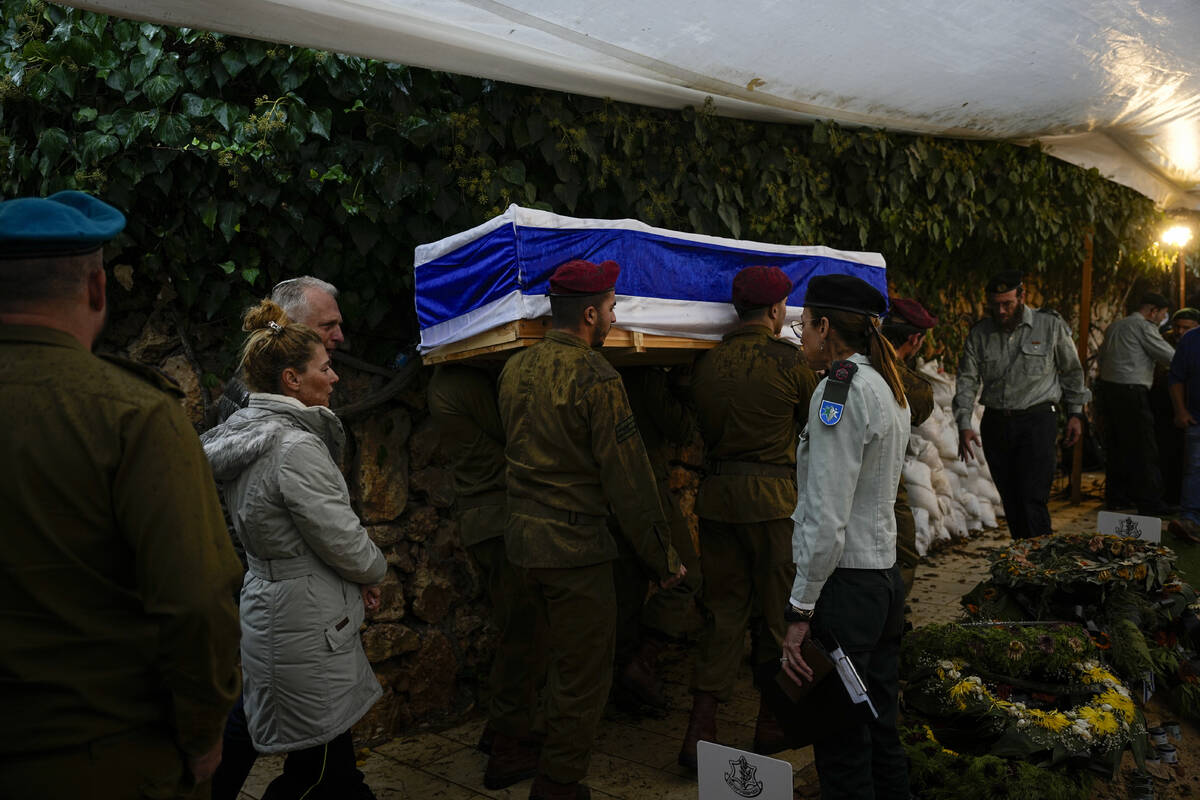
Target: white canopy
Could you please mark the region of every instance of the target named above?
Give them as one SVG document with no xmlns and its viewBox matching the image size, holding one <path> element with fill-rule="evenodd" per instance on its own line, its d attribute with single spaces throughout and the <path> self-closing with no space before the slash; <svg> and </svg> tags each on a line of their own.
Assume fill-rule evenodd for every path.
<svg viewBox="0 0 1200 800">
<path fill-rule="evenodd" d="M 400 63 L 667 108 L 699 105 L 710 95 L 721 114 L 782 122 L 832 118 L 845 125 L 966 138 L 1040 140 L 1049 152 L 1138 190 L 1163 206 L 1200 209 L 1200 3 L 1192 0 L 817 0 L 728 2 L 669 0 L 86 0 L 69 4 L 120 16 L 367 56 Z"/>
</svg>

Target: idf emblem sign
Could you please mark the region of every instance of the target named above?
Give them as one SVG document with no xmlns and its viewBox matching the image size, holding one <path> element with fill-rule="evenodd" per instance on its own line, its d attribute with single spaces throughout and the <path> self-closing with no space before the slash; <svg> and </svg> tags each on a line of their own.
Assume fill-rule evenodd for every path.
<svg viewBox="0 0 1200 800">
<path fill-rule="evenodd" d="M 699 800 L 739 800 L 744 797 L 756 800 L 791 800 L 793 796 L 793 784 L 792 765 L 788 762 L 701 740 L 697 747 L 698 766 Z"/>
<path fill-rule="evenodd" d="M 819 416 L 822 423 L 828 426 L 836 425 L 840 421 L 844 406 L 845 405 L 827 400 L 823 400 L 819 410 Z"/>
</svg>

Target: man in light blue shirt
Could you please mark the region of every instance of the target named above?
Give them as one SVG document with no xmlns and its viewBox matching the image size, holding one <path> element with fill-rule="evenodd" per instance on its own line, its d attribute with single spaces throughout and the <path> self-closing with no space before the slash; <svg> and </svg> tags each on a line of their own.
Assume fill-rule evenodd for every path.
<svg viewBox="0 0 1200 800">
<path fill-rule="evenodd" d="M 1168 314 L 1169 301 L 1162 295 L 1153 292 L 1142 295 L 1136 310 L 1108 326 L 1099 352 L 1100 372 L 1095 387 L 1106 452 L 1106 504 L 1110 509 L 1135 505 L 1140 514 L 1159 516 L 1172 511 L 1162 503 L 1163 485 L 1149 392 L 1153 379 L 1155 363 L 1170 365 L 1174 350 L 1163 338 L 1158 327 Z"/>
</svg>

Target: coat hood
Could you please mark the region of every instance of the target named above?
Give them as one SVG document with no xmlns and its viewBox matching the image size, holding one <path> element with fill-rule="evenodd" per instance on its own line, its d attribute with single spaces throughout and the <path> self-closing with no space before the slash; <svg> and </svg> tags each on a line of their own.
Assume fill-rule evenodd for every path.
<svg viewBox="0 0 1200 800">
<path fill-rule="evenodd" d="M 341 423 L 331 410 L 323 406 L 306 406 L 294 399 L 280 394 L 250 394 L 249 405 L 233 414 L 223 423 L 204 433 L 200 438 L 206 455 L 210 462 L 216 481 L 221 482 L 233 480 L 277 444 L 282 435 L 290 431 L 303 431 L 318 436 L 328 448 L 332 458 L 337 462 L 345 441 L 345 435 Z"/>
</svg>

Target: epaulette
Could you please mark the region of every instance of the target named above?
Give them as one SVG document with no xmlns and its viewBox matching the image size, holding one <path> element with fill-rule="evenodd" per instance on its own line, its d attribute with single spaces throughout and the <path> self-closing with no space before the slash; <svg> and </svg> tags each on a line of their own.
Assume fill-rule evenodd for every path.
<svg viewBox="0 0 1200 800">
<path fill-rule="evenodd" d="M 1062 319 L 1062 317 L 1056 310 L 1048 308 L 1038 308 L 1034 310 L 1038 313 L 1048 314 L 1057 318 Z"/>
<path fill-rule="evenodd" d="M 836 425 L 842 418 L 845 402 L 848 396 L 850 386 L 858 367 L 854 362 L 845 360 L 833 362 L 830 366 L 820 408 L 818 414 L 821 422 L 827 426 Z"/>
<path fill-rule="evenodd" d="M 180 386 L 171 378 L 156 368 L 122 357 L 106 354 L 98 354 L 103 360 L 139 378 L 150 385 L 175 397 L 182 398 L 186 396 Z"/>
</svg>

